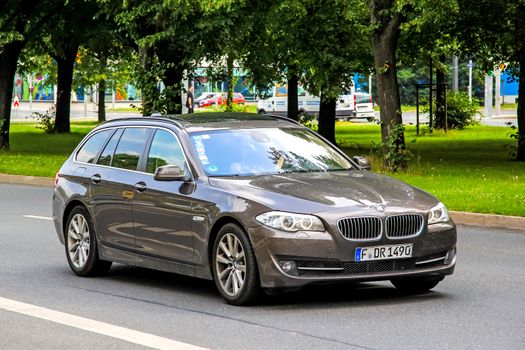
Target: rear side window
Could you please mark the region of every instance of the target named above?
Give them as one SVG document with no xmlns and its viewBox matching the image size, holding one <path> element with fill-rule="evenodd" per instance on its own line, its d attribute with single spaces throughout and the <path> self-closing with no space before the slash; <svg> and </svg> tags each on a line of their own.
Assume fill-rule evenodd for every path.
<svg viewBox="0 0 525 350">
<path fill-rule="evenodd" d="M 84 163 L 94 163 L 96 156 L 97 156 L 109 137 L 113 132 L 113 130 L 103 130 L 105 131 L 98 132 L 92 135 L 83 145 L 78 152 L 76 156 L 76 161 Z"/>
<path fill-rule="evenodd" d="M 118 142 L 123 132 L 123 129 L 118 129 L 113 135 L 102 152 L 98 159 L 97 164 L 103 165 L 110 166 L 112 161 L 113 155 Z"/>
<path fill-rule="evenodd" d="M 185 160 L 183 152 L 178 141 L 174 135 L 164 130 L 157 130 L 153 139 L 147 161 L 147 173 L 154 173 L 158 167 L 166 165 L 178 165 L 182 168 L 184 168 Z"/>
<path fill-rule="evenodd" d="M 116 149 L 113 158 L 112 166 L 119 168 L 131 170 L 137 170 L 140 158 L 143 153 L 149 136 L 151 131 L 149 128 L 126 128 Z"/>
</svg>

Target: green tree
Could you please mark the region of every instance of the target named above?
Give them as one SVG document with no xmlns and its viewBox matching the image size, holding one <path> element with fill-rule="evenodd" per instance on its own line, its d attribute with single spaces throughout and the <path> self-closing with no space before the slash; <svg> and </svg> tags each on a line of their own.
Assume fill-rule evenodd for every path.
<svg viewBox="0 0 525 350">
<path fill-rule="evenodd" d="M 370 48 L 367 39 L 368 33 L 367 9 L 361 1 L 333 0 L 313 1 L 304 1 L 307 6 L 307 13 L 304 23 L 304 30 L 301 51 L 305 53 L 305 65 L 304 84 L 309 91 L 321 97 L 319 117 L 319 133 L 330 141 L 335 143 L 335 119 L 337 99 L 342 92 L 350 90 L 353 84 L 352 76 L 355 71 L 363 71 L 370 58 Z"/>
<path fill-rule="evenodd" d="M 98 0 L 115 16 L 115 20 L 126 32 L 138 54 L 139 64 L 137 79 L 142 92 L 142 103 L 143 115 L 149 115 L 154 110 L 166 113 L 180 113 L 182 106 L 181 81 L 186 78 L 184 73 L 193 70 L 195 63 L 199 62 L 201 53 L 200 46 L 205 44 L 203 35 L 208 32 L 199 29 L 199 23 L 202 19 L 202 5 L 200 1 L 178 0 L 156 0 L 152 1 L 140 0 Z M 163 81 L 165 88 L 161 94 L 158 87 L 159 81 Z"/>
<path fill-rule="evenodd" d="M 9 132 L 11 113 L 11 103 L 14 78 L 18 59 L 23 49 L 27 43 L 39 35 L 41 26 L 47 22 L 52 14 L 58 9 L 61 4 L 56 0 L 29 0 L 25 1 L 11 0 L 5 0 L 0 5 L 0 149 L 9 149 Z"/>
<path fill-rule="evenodd" d="M 508 70 L 519 80 L 518 107 L 517 113 L 518 131 L 514 136 L 517 142 L 516 161 L 525 161 L 525 35 L 525 1 L 521 0 L 458 0 L 461 17 L 459 21 L 458 36 L 461 42 L 462 47 L 466 52 L 476 56 L 477 62 L 482 64 L 486 67 L 487 71 L 502 63 L 508 63 Z"/>
<path fill-rule="evenodd" d="M 371 37 L 378 97 L 378 103 L 380 107 L 381 131 L 382 134 L 383 150 L 385 154 L 389 151 L 385 146 L 389 143 L 389 138 L 395 130 L 399 131 L 399 126 L 402 126 L 402 117 L 400 103 L 399 86 L 397 76 L 397 51 L 401 30 L 401 26 L 406 20 L 406 14 L 409 10 L 410 4 L 400 4 L 400 1 L 392 0 L 369 0 L 368 4 L 370 12 L 371 26 L 372 33 Z M 405 150 L 404 132 L 395 132 L 397 137 L 394 143 L 396 153 L 403 154 Z M 406 162 L 403 157 L 393 159 L 397 159 L 402 163 L 394 168 L 406 168 Z"/>
</svg>

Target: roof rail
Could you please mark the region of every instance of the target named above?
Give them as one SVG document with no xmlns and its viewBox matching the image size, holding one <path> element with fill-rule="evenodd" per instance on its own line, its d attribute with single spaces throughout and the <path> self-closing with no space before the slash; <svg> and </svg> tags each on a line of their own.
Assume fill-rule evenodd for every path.
<svg viewBox="0 0 525 350">
<path fill-rule="evenodd" d="M 301 124 L 297 121 L 288 117 L 289 116 L 284 116 L 272 114 L 263 114 L 266 116 L 281 120 L 282 120 L 294 123 L 299 125 Z"/>
<path fill-rule="evenodd" d="M 170 122 L 174 124 L 181 129 L 185 129 L 185 127 L 178 121 L 182 121 L 183 120 L 177 118 L 160 115 L 151 115 L 149 116 L 144 116 L 128 117 L 115 119 L 107 120 L 100 124 L 101 125 L 108 123 L 122 121 L 144 120 L 156 120 L 156 121 L 160 120 Z"/>
</svg>

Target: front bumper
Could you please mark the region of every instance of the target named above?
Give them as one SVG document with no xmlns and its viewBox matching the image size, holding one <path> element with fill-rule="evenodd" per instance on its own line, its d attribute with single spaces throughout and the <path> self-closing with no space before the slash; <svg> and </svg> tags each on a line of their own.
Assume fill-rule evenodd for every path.
<svg viewBox="0 0 525 350">
<path fill-rule="evenodd" d="M 439 224 L 428 227 L 418 236 L 400 240 L 391 240 L 385 237 L 372 242 L 358 242 L 345 239 L 339 233 L 323 232 L 304 232 L 290 233 L 278 231 L 265 226 L 260 226 L 249 230 L 259 267 L 260 280 L 262 288 L 289 288 L 300 287 L 308 284 L 344 281 L 363 281 L 386 280 L 402 277 L 432 276 L 441 277 L 454 273 L 456 258 L 456 243 L 457 237 L 455 225 L 451 222 L 446 224 Z M 361 262 L 356 262 L 354 256 L 356 247 L 396 244 L 413 243 L 413 253 L 411 258 L 407 258 Z M 282 268 L 287 265 L 286 271 Z"/>
</svg>

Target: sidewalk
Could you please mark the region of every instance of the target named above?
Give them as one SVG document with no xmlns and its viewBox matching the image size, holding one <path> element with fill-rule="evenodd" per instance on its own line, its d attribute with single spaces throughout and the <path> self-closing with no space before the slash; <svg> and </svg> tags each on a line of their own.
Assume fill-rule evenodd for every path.
<svg viewBox="0 0 525 350">
<path fill-rule="evenodd" d="M 20 102 L 20 108 L 12 108 L 11 113 L 11 119 L 14 121 L 32 120 L 31 115 L 36 112 L 43 113 L 53 106 L 54 102 L 52 101 L 39 101 L 33 102 L 31 106 L 28 101 Z M 114 105 L 115 109 L 112 109 L 113 105 L 111 101 L 105 101 L 107 119 L 112 119 L 124 117 L 137 116 L 141 115 L 138 109 L 142 103 L 139 101 L 116 101 Z M 78 120 L 97 120 L 98 106 L 92 103 L 88 103 L 85 105 L 83 101 L 71 102 L 71 119 Z M 132 108 L 134 106 L 137 108 Z"/>
<path fill-rule="evenodd" d="M 517 230 L 525 234 L 525 217 L 520 217 L 500 215 L 459 212 L 455 211 L 448 212 L 456 224 L 491 228 Z M 50 188 L 54 188 L 54 180 L 53 178 L 0 174 L 0 183 L 27 185 L 37 186 Z"/>
</svg>

